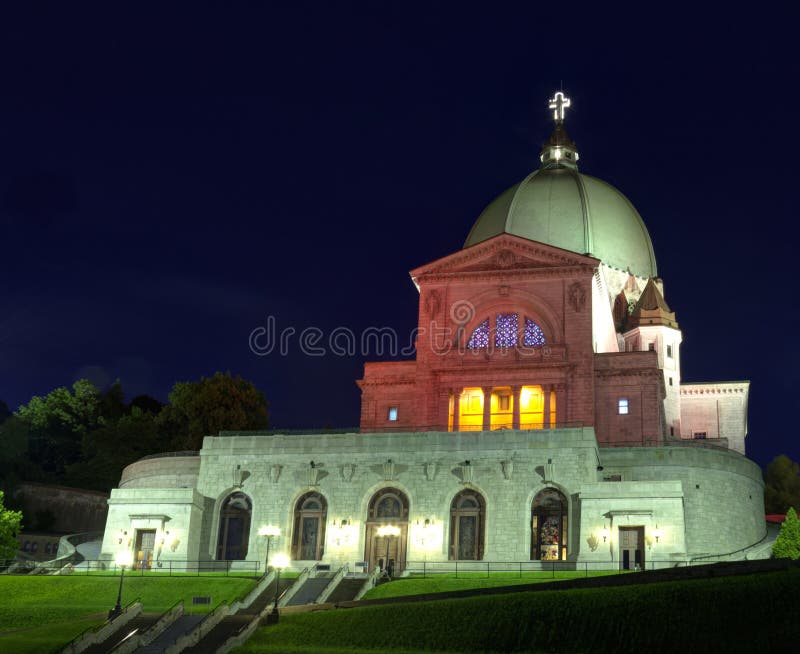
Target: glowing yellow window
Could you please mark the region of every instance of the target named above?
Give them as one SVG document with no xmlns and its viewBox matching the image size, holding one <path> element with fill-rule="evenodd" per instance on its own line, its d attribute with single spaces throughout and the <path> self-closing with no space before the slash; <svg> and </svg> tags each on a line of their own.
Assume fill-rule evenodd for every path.
<svg viewBox="0 0 800 654">
<path fill-rule="evenodd" d="M 493 390 L 491 398 L 491 415 L 490 426 L 492 430 L 504 428 L 511 428 L 513 424 L 513 401 L 512 392 L 510 387 L 500 387 Z"/>
<path fill-rule="evenodd" d="M 478 431 L 483 429 L 483 407 L 484 397 L 482 389 L 479 386 L 474 388 L 464 388 L 461 394 L 459 405 L 459 431 Z"/>
</svg>

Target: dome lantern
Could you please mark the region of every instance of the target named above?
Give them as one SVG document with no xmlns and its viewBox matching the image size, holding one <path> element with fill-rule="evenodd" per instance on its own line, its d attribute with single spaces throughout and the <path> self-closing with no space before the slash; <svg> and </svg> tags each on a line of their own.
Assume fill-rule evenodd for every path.
<svg viewBox="0 0 800 654">
<path fill-rule="evenodd" d="M 549 108 L 553 110 L 553 116 L 555 124 L 554 130 L 550 137 L 543 145 L 540 156 L 541 165 L 542 169 L 553 168 L 566 168 L 577 169 L 577 162 L 579 158 L 575 143 L 569 137 L 564 127 L 565 110 L 571 106 L 571 100 L 559 90 L 549 102 Z"/>
</svg>

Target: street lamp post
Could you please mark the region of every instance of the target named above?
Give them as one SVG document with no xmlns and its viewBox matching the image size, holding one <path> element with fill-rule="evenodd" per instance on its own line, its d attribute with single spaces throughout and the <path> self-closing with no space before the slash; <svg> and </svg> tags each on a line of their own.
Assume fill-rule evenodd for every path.
<svg viewBox="0 0 800 654">
<path fill-rule="evenodd" d="M 120 566 L 121 570 L 120 581 L 118 590 L 118 594 L 115 607 L 110 610 L 108 616 L 109 620 L 113 620 L 122 613 L 121 598 L 125 567 L 131 565 L 133 557 L 130 551 L 126 550 L 118 553 L 115 559 L 116 563 Z"/>
<path fill-rule="evenodd" d="M 268 622 L 272 624 L 279 622 L 279 611 L 278 607 L 280 588 L 280 579 L 281 571 L 289 565 L 289 558 L 285 554 L 279 553 L 274 556 L 272 560 L 272 566 L 276 571 L 276 581 L 274 601 L 273 611 L 268 615 Z"/>
<path fill-rule="evenodd" d="M 280 530 L 277 526 L 267 525 L 259 528 L 258 535 L 267 538 L 267 543 L 265 561 L 265 575 L 269 570 L 269 555 L 272 538 L 280 535 Z"/>
<path fill-rule="evenodd" d="M 384 570 L 389 578 L 391 578 L 389 571 L 389 557 L 390 539 L 392 536 L 396 537 L 400 535 L 401 531 L 399 527 L 392 525 L 384 525 L 377 529 L 377 536 L 386 538 L 386 557 L 384 563 Z"/>
</svg>

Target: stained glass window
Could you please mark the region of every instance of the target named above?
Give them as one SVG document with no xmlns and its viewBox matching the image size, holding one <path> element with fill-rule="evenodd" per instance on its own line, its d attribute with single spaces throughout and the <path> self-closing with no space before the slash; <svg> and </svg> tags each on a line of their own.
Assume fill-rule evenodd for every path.
<svg viewBox="0 0 800 654">
<path fill-rule="evenodd" d="M 495 347 L 513 347 L 517 345 L 518 339 L 518 313 L 510 313 L 508 314 L 498 314 L 496 321 Z"/>
<path fill-rule="evenodd" d="M 523 341 L 525 346 L 529 347 L 544 346 L 546 341 L 544 333 L 540 326 L 531 319 L 526 319 L 524 333 L 524 337 Z"/>
<path fill-rule="evenodd" d="M 470 349 L 479 349 L 488 347 L 489 343 L 489 319 L 487 319 L 479 325 L 473 332 L 468 342 L 467 347 Z"/>
</svg>

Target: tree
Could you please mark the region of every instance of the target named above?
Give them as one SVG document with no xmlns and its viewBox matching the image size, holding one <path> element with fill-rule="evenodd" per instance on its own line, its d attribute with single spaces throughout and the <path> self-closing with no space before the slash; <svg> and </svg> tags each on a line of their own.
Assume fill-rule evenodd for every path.
<svg viewBox="0 0 800 654">
<path fill-rule="evenodd" d="M 82 441 L 82 455 L 81 460 L 67 467 L 64 483 L 83 488 L 106 491 L 117 485 L 124 467 L 148 454 L 154 453 L 164 449 L 158 430 L 155 416 L 136 407 L 132 407 L 129 415 L 124 415 L 115 423 L 110 422 L 86 434 Z"/>
<path fill-rule="evenodd" d="M 241 430 L 264 429 L 268 424 L 268 404 L 263 393 L 257 390 L 253 384 L 237 375 L 217 372 L 212 378 L 202 378 L 196 382 L 177 382 L 169 396 L 169 405 L 162 410 L 158 417 L 158 424 L 163 433 L 169 437 L 171 447 L 178 450 L 201 449 L 203 436 L 215 435 L 222 430 Z"/>
<path fill-rule="evenodd" d="M 0 559 L 13 559 L 18 549 L 18 544 L 16 537 L 22 526 L 22 513 L 19 511 L 12 511 L 5 508 L 4 503 L 4 493 L 0 490 Z"/>
<path fill-rule="evenodd" d="M 8 418 L 12 415 L 12 414 L 6 403 L 0 400 L 0 425 Z"/>
<path fill-rule="evenodd" d="M 787 558 L 795 560 L 800 559 L 800 522 L 794 508 L 790 507 L 786 514 L 786 518 L 782 525 L 778 536 L 773 546 L 773 558 Z"/>
<path fill-rule="evenodd" d="M 785 514 L 790 506 L 800 506 L 800 466 L 781 453 L 767 467 L 764 474 L 765 484 L 765 510 L 767 514 Z"/>
<path fill-rule="evenodd" d="M 83 379 L 73 383 L 72 391 L 63 387 L 58 388 L 43 397 L 34 396 L 28 404 L 20 407 L 16 414 L 29 425 L 29 454 L 32 461 L 36 463 L 47 473 L 58 475 L 62 473 L 66 466 L 76 462 L 81 455 L 81 441 L 84 435 L 102 423 L 102 394 L 90 381 Z"/>
</svg>

